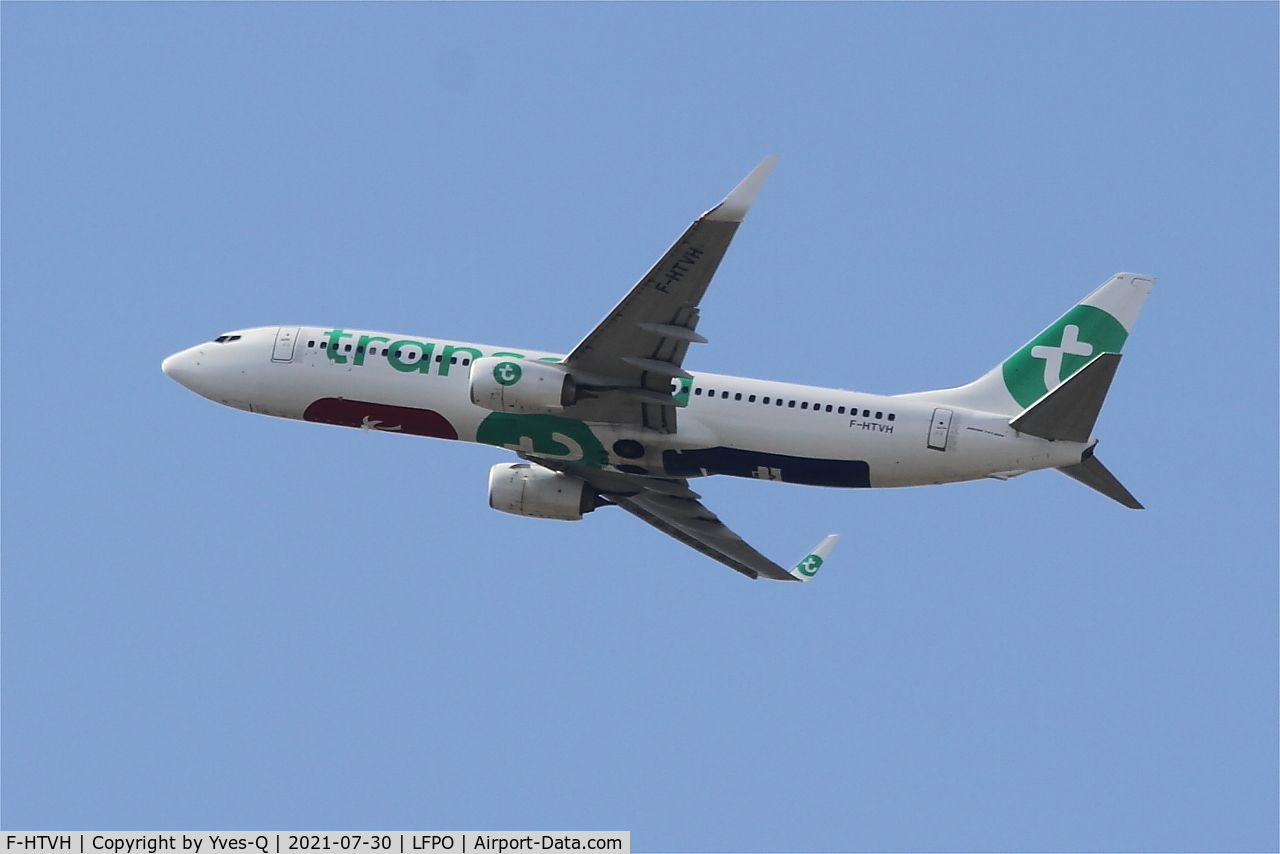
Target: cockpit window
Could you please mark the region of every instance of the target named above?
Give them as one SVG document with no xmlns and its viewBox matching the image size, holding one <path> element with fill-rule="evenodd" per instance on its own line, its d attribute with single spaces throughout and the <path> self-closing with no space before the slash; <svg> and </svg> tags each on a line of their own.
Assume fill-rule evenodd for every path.
<svg viewBox="0 0 1280 854">
<path fill-rule="evenodd" d="M 240 340 L 242 336 L 238 335 L 223 335 L 214 339 L 214 343 L 227 343 Z"/>
</svg>

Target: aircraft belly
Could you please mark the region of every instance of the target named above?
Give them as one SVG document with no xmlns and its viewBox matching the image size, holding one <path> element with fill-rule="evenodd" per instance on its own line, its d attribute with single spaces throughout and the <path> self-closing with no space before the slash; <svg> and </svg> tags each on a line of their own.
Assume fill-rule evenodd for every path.
<svg viewBox="0 0 1280 854">
<path fill-rule="evenodd" d="M 861 418 L 810 424 L 798 420 L 795 413 L 767 413 L 750 421 L 723 419 L 709 423 L 719 441 L 715 446 L 664 454 L 665 467 L 672 475 L 725 474 L 815 485 L 866 487 L 901 487 L 973 480 L 1011 471 L 1064 465 L 1054 460 L 1080 453 L 1016 434 L 1002 417 L 956 409 L 952 432 L 942 452 L 928 446 L 932 408 L 895 403 L 884 408 L 897 413 L 894 423 Z"/>
<path fill-rule="evenodd" d="M 662 475 L 662 452 L 674 443 L 714 444 L 714 436 L 690 421 L 680 437 L 639 434 L 634 430 L 607 424 L 591 424 L 557 415 L 494 412 L 472 404 L 466 373 L 444 377 L 397 372 L 375 362 L 362 365 L 336 364 L 319 360 L 274 366 L 269 380 L 255 393 L 255 411 L 314 422 L 374 430 L 482 443 L 533 456 L 634 473 Z M 610 451 L 620 439 L 639 440 L 646 450 L 642 459 L 623 458 Z"/>
<path fill-rule="evenodd" d="M 869 464 L 864 461 L 820 458 L 779 454 L 737 448 L 715 447 L 706 449 L 670 450 L 663 453 L 663 462 L 666 473 L 671 476 L 688 477 L 717 474 L 810 485 L 841 487 L 867 487 L 871 485 Z"/>
<path fill-rule="evenodd" d="M 465 381 L 424 376 L 404 376 L 369 364 L 352 371 L 351 366 L 316 360 L 274 365 L 262 375 L 253 396 L 253 410 L 271 415 L 334 425 L 441 438 L 457 439 L 463 432 L 474 436 L 475 424 L 463 426 L 458 423 L 459 409 L 475 410 L 468 400 Z"/>
<path fill-rule="evenodd" d="M 1086 446 L 1078 443 L 1050 442 L 1019 434 L 1008 426 L 1006 418 L 956 409 L 952 431 L 943 451 L 931 446 L 922 437 L 928 434 L 927 423 L 911 436 L 921 440 L 909 442 L 902 455 L 890 465 L 874 467 L 873 486 L 910 486 L 962 482 L 995 476 L 1006 477 L 1027 471 L 1072 464 L 1078 461 Z"/>
<path fill-rule="evenodd" d="M 844 427 L 846 418 L 820 426 L 796 425 L 793 414 L 764 412 L 752 420 L 720 419 L 707 424 L 718 442 L 708 447 L 667 450 L 663 455 L 664 466 L 669 475 L 685 477 L 720 474 L 809 485 L 861 488 L 875 485 L 874 469 L 890 461 L 893 452 L 875 445 L 888 445 L 892 441 L 889 433 L 879 437 L 891 441 L 877 443 L 858 435 L 853 437 Z"/>
</svg>

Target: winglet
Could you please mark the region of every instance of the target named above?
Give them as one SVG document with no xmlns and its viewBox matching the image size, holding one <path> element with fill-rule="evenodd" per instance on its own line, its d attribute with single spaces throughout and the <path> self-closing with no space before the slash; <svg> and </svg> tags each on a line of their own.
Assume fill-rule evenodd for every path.
<svg viewBox="0 0 1280 854">
<path fill-rule="evenodd" d="M 839 539 L 839 534 L 830 534 L 793 568 L 789 570 L 789 574 L 797 580 L 804 581 L 811 579 L 822 565 Z"/>
<path fill-rule="evenodd" d="M 777 156 L 768 156 L 757 165 L 730 193 L 721 203 L 702 215 L 701 219 L 710 221 L 733 222 L 741 222 L 777 160 Z"/>
</svg>

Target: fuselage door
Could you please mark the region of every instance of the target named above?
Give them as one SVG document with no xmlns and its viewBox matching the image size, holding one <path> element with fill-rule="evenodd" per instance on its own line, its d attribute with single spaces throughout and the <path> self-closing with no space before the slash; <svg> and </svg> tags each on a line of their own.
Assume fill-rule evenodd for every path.
<svg viewBox="0 0 1280 854">
<path fill-rule="evenodd" d="M 289 362 L 293 359 L 296 340 L 301 328 L 289 327 L 280 327 L 277 333 L 272 356 L 272 362 Z"/>
<path fill-rule="evenodd" d="M 945 452 L 953 417 L 953 410 L 945 408 L 936 408 L 933 413 L 928 440 L 928 448 Z"/>
</svg>

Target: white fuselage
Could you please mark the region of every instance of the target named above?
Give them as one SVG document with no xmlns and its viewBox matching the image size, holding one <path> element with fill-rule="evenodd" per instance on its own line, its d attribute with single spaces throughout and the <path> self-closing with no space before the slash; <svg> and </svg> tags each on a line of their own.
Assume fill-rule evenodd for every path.
<svg viewBox="0 0 1280 854">
<path fill-rule="evenodd" d="M 676 433 L 662 434 L 614 424 L 581 422 L 564 416 L 499 414 L 471 403 L 469 378 L 471 362 L 485 355 L 559 362 L 561 355 L 410 336 L 349 330 L 274 326 L 242 330 L 177 353 L 164 361 L 164 372 L 192 390 L 221 404 L 273 416 L 485 443 L 559 459 L 632 474 L 668 477 L 693 477 L 719 473 L 816 485 L 895 487 L 1012 476 L 1026 471 L 1077 464 L 1091 443 L 1052 442 L 1019 433 L 1009 426 L 1009 416 L 938 403 L 920 395 L 895 397 L 697 372 L 672 392 L 680 408 Z M 644 451 L 623 456 L 616 452 L 623 439 Z"/>
</svg>

